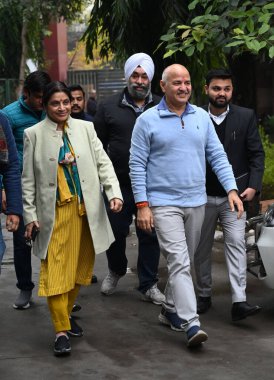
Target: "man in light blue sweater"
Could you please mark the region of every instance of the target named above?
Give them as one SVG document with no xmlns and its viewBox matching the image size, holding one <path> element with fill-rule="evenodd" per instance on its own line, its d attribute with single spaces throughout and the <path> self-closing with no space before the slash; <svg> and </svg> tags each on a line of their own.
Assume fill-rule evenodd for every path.
<svg viewBox="0 0 274 380">
<path fill-rule="evenodd" d="M 187 102 L 191 95 L 191 82 L 188 70 L 182 65 L 175 64 L 165 68 L 160 85 L 165 95 L 159 104 L 143 113 L 137 120 L 133 131 L 130 155 L 130 174 L 136 205 L 138 210 L 137 217 L 138 226 L 146 231 L 150 231 L 155 227 L 161 250 L 167 261 L 169 275 L 165 292 L 166 299 L 159 317 L 160 322 L 170 326 L 173 330 L 186 332 L 189 347 L 197 346 L 207 340 L 208 336 L 200 327 L 199 317 L 197 313 L 196 299 L 190 269 L 190 263 L 199 242 L 206 201 L 205 180 L 206 160 L 208 161 L 228 195 L 231 212 L 237 212 L 239 218 L 243 212 L 243 205 L 237 193 L 237 188 L 232 169 L 222 145 L 217 136 L 212 123 L 206 111 Z"/>
</svg>

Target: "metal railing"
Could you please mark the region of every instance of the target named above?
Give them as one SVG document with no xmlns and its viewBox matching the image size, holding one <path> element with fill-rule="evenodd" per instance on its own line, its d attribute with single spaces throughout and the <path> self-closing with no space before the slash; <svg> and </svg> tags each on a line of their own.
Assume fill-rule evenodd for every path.
<svg viewBox="0 0 274 380">
<path fill-rule="evenodd" d="M 96 90 L 97 98 L 97 102 L 111 95 L 121 91 L 126 85 L 126 82 L 124 76 L 124 71 L 120 69 L 103 69 L 99 70 L 75 70 L 67 72 L 67 85 L 79 84 L 85 89 L 87 99 L 92 90 Z M 0 78 L 0 109 L 4 107 L 14 101 L 18 98 L 16 91 L 18 83 L 18 79 L 10 79 Z"/>
<path fill-rule="evenodd" d="M 104 69 L 102 70 L 80 70 L 68 71 L 67 76 L 67 81 L 69 85 L 76 84 L 80 84 L 84 89 L 86 93 L 87 97 L 92 90 L 96 90 L 97 96 L 97 100 L 99 101 L 106 97 L 121 91 L 126 85 L 126 82 L 124 76 L 124 71 L 120 69 Z"/>
<path fill-rule="evenodd" d="M 18 98 L 17 95 L 16 91 L 18 83 L 18 79 L 10 79 L 0 78 L 0 109 L 4 108 L 7 105 L 14 101 Z"/>
</svg>

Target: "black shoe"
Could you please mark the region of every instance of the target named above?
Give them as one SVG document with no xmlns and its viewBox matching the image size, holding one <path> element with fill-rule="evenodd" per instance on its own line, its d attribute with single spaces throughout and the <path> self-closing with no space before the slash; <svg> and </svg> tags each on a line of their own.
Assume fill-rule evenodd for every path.
<svg viewBox="0 0 274 380">
<path fill-rule="evenodd" d="M 197 300 L 197 313 L 199 314 L 206 313 L 211 306 L 211 297 L 203 297 L 199 296 Z"/>
<path fill-rule="evenodd" d="M 231 313 L 232 317 L 232 321 L 238 321 L 246 318 L 246 317 L 254 315 L 261 311 L 261 307 L 257 305 L 253 306 L 250 305 L 246 302 L 235 302 L 237 303 L 233 303 Z"/>
<path fill-rule="evenodd" d="M 66 335 L 62 335 L 57 338 L 56 338 L 54 346 L 54 354 L 57 356 L 67 355 L 70 354 L 71 350 L 70 342 L 68 337 Z"/>
<path fill-rule="evenodd" d="M 81 310 L 82 309 L 81 305 L 77 304 L 74 304 L 72 310 L 72 312 L 77 312 Z"/>
<path fill-rule="evenodd" d="M 69 336 L 78 337 L 82 337 L 83 335 L 83 329 L 78 325 L 73 317 L 70 317 L 70 319 L 71 329 L 67 331 L 67 332 Z"/>
<path fill-rule="evenodd" d="M 98 281 L 98 280 L 96 275 L 92 275 L 91 283 L 97 283 Z"/>
</svg>

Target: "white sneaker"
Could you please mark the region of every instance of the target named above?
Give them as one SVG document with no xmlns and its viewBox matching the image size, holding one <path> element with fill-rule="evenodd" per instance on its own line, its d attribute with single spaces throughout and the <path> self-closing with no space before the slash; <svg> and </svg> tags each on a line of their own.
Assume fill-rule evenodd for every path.
<svg viewBox="0 0 274 380">
<path fill-rule="evenodd" d="M 20 290 L 19 296 L 17 298 L 13 306 L 14 309 L 18 309 L 22 310 L 27 309 L 30 307 L 30 303 L 32 295 L 32 290 Z"/>
<path fill-rule="evenodd" d="M 101 293 L 103 293 L 105 295 L 109 295 L 113 294 L 116 288 L 117 284 L 119 280 L 122 276 L 118 275 L 110 270 L 108 274 L 103 281 L 101 287 Z"/>
<path fill-rule="evenodd" d="M 165 296 L 158 288 L 156 283 L 150 288 L 149 288 L 143 296 L 143 300 L 152 302 L 157 305 L 162 305 L 162 303 L 166 301 Z"/>
</svg>

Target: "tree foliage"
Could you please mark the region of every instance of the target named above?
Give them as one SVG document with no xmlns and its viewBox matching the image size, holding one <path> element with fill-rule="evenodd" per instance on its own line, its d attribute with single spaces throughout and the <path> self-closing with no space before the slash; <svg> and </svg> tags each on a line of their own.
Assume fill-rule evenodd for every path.
<svg viewBox="0 0 274 380">
<path fill-rule="evenodd" d="M 266 0 L 251 1 L 233 0 L 194 0 L 188 5 L 189 13 L 187 23 L 173 23 L 167 33 L 161 37 L 162 42 L 166 47 L 166 52 L 164 58 L 170 57 L 177 53 L 182 53 L 191 58 L 195 57 L 195 62 L 201 66 L 208 62 L 207 66 L 226 65 L 228 61 L 228 57 L 235 57 L 247 52 L 259 56 L 263 61 L 270 60 L 274 57 L 273 15 L 274 3 Z"/>
<path fill-rule="evenodd" d="M 263 198 L 261 199 L 269 199 L 273 198 L 274 194 L 274 185 L 273 181 L 274 171 L 274 143 L 271 142 L 269 137 L 266 133 L 264 128 L 260 126 L 260 134 L 265 154 L 265 167 L 263 181 L 263 190 L 262 194 Z M 273 121 L 273 116 L 272 119 Z"/>
<path fill-rule="evenodd" d="M 31 58 L 41 67 L 44 61 L 43 52 L 43 39 L 48 33 L 48 26 L 51 21 L 64 19 L 69 22 L 75 19 L 81 13 L 83 5 L 87 2 L 84 0 L 46 0 L 3 0 L 0 4 L 0 31 L 1 35 L 0 48 L 0 76 L 19 78 L 20 61 L 25 70 L 25 63 L 27 58 Z M 25 58 L 22 55 L 26 54 Z"/>
<path fill-rule="evenodd" d="M 201 85 L 208 70 L 217 67 L 231 67 L 239 74 L 244 63 L 246 70 L 250 70 L 256 58 L 264 62 L 271 62 L 274 53 L 273 18 L 274 3 L 267 0 L 193 0 L 188 2 L 188 18 L 179 22 L 173 22 L 167 32 L 162 35 L 158 48 L 165 48 L 164 59 L 171 58 L 186 65 L 194 79 L 194 93 L 198 102 L 202 102 Z M 246 90 L 244 97 L 246 101 L 241 105 L 254 106 L 254 99 L 251 99 L 251 94 Z M 248 80 L 249 86 L 255 85 Z M 249 62 L 248 67 L 245 62 Z"/>
<path fill-rule="evenodd" d="M 118 61 L 122 62 L 130 55 L 139 51 L 144 51 L 152 56 L 156 65 L 156 80 L 159 78 L 164 67 L 173 62 L 178 62 L 187 66 L 192 76 L 196 98 L 200 96 L 205 73 L 211 68 L 221 66 L 227 66 L 232 63 L 232 58 L 238 60 L 241 54 L 244 58 L 248 54 L 253 54 L 264 61 L 273 59 L 273 28 L 271 24 L 273 20 L 273 2 L 262 0 L 194 0 L 187 1 L 177 0 L 170 1 L 165 0 L 95 0 L 86 32 L 83 37 L 86 44 L 86 57 L 93 60 L 93 50 L 98 46 L 101 57 L 108 58 L 110 51 L 114 53 Z"/>
<path fill-rule="evenodd" d="M 122 62 L 132 54 L 143 51 L 153 56 L 161 35 L 167 30 L 172 20 L 185 20 L 187 17 L 187 8 L 182 1 L 154 0 L 95 0 L 90 16 L 87 28 L 83 38 L 86 44 L 86 55 L 89 59 L 93 59 L 93 49 L 98 47 L 102 58 L 108 58 L 111 51 L 115 54 L 117 60 Z"/>
</svg>

